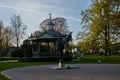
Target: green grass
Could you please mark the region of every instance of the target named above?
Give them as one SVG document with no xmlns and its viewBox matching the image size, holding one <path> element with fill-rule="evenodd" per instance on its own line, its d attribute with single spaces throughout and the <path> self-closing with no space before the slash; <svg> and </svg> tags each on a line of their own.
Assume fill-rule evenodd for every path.
<svg viewBox="0 0 120 80">
<path fill-rule="evenodd" d="M 100 63 L 108 63 L 115 64 L 120 64 L 120 55 L 108 56 L 109 57 L 105 56 L 92 55 L 88 55 L 82 58 L 79 57 L 78 59 L 75 59 L 74 63 L 99 63 L 99 62 L 98 61 L 98 60 L 102 61 Z"/>
<path fill-rule="evenodd" d="M 72 62 L 64 62 L 67 64 L 76 64 L 91 63 L 95 63 L 99 64 L 103 63 L 107 64 L 105 63 L 109 64 L 107 63 L 114 64 L 120 64 L 120 55 L 116 55 L 107 57 L 105 56 L 92 55 L 88 55 L 82 58 L 79 58 L 75 60 Z M 51 64 L 58 64 L 58 62 L 0 62 L 0 72 L 4 70 L 14 68 L 27 66 L 40 65 L 45 65 L 48 64 L 46 65 Z M 0 74 L 0 80 L 11 80 L 5 77 Z M 98 63 L 98 60 L 102 61 L 100 62 L 102 63 Z"/>
<path fill-rule="evenodd" d="M 106 63 L 119 64 L 120 62 L 120 57 L 115 58 L 117 57 L 106 57 L 100 56 L 98 57 L 92 57 L 94 58 L 90 57 L 86 57 L 82 59 L 82 62 L 85 63 L 99 63 L 98 61 L 100 60 L 101 62 L 100 63 Z"/>
</svg>

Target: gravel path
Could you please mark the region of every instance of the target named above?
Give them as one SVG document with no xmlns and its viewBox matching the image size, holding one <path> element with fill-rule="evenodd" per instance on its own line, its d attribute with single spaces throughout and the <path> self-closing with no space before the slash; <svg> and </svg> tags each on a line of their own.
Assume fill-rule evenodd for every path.
<svg viewBox="0 0 120 80">
<path fill-rule="evenodd" d="M 56 65 L 43 65 L 33 66 L 18 68 L 11 69 L 3 71 L 2 74 L 8 77 L 13 80 L 120 80 L 120 64 L 71 64 L 71 66 L 76 66 L 79 68 L 69 69 L 65 69 L 57 70 L 48 68 L 51 67 L 58 66 Z"/>
</svg>

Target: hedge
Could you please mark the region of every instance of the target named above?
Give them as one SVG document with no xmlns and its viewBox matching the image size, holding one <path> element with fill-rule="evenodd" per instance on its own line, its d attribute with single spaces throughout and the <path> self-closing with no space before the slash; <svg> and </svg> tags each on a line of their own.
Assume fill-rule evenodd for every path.
<svg viewBox="0 0 120 80">
<path fill-rule="evenodd" d="M 57 56 L 46 56 L 46 57 L 32 58 L 29 57 L 25 58 L 21 58 L 20 57 L 19 62 L 58 62 L 59 61 L 59 57 Z M 63 61 L 72 61 L 72 57 L 70 56 L 64 56 L 63 59 Z"/>
</svg>

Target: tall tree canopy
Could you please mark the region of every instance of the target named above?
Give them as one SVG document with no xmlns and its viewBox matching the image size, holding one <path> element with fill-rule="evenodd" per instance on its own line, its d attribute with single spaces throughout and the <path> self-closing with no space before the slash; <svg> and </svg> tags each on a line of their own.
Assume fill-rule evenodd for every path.
<svg viewBox="0 0 120 80">
<path fill-rule="evenodd" d="M 82 23 L 86 25 L 87 26 L 83 26 L 88 29 L 88 30 L 90 30 L 85 33 L 90 33 L 84 37 L 86 37 L 86 38 L 85 42 L 86 41 L 88 42 L 90 46 L 98 48 L 103 47 L 105 51 L 106 55 L 107 55 L 108 50 L 109 52 L 109 47 L 111 44 L 120 43 L 120 1 L 118 0 L 92 0 L 92 4 L 90 8 L 86 10 L 81 12 L 82 18 Z M 80 35 L 81 34 L 78 34 L 78 38 Z"/>
</svg>

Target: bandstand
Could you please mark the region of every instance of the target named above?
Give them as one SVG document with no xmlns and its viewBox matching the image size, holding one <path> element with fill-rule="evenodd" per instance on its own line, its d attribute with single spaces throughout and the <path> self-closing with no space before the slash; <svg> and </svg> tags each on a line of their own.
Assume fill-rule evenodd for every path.
<svg viewBox="0 0 120 80">
<path fill-rule="evenodd" d="M 59 32 L 54 30 L 54 24 L 51 19 L 51 13 L 50 16 L 47 26 L 48 26 L 48 30 L 46 30 L 43 32 L 42 32 L 38 35 L 33 36 L 33 35 L 30 36 L 29 41 L 31 42 L 32 46 L 32 57 L 36 58 L 46 56 L 58 56 L 59 55 L 56 49 L 56 42 L 60 39 L 64 38 L 69 34 L 63 34 Z M 66 45 L 65 43 L 65 47 L 67 45 L 66 49 L 64 49 L 64 54 L 62 55 L 69 55 L 69 54 L 71 50 L 70 50 L 68 45 L 70 43 L 67 43 Z"/>
</svg>

